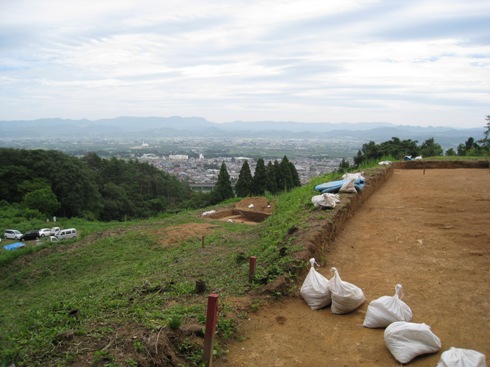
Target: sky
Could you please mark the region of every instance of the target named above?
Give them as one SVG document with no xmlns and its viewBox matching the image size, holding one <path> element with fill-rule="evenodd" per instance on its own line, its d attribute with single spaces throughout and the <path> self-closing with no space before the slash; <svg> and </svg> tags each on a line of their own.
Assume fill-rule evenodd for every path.
<svg viewBox="0 0 490 367">
<path fill-rule="evenodd" d="M 387 122 L 400 125 L 463 127 L 484 127 L 490 111 L 490 0 L 218 0 L 75 0 L 0 0 L 0 120 L 32 120 L 41 118 L 96 119 L 124 116 L 198 116 L 217 123 L 235 121 L 287 121 L 324 123 Z"/>
</svg>

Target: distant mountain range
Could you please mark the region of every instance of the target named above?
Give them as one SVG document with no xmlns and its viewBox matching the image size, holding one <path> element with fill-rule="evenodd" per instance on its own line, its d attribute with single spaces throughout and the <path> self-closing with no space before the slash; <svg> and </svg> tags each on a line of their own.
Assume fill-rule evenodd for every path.
<svg viewBox="0 0 490 367">
<path fill-rule="evenodd" d="M 237 121 L 225 123 L 214 123 L 200 117 L 187 117 L 174 116 L 170 117 L 121 117 L 110 119 L 88 120 L 73 120 L 56 118 L 32 120 L 8 121 L 0 121 L 0 140 L 45 139 L 62 138 L 66 139 L 119 138 L 141 138 L 204 137 L 233 137 L 252 138 L 256 137 L 340 140 L 352 140 L 365 142 L 374 141 L 378 143 L 389 140 L 393 137 L 397 137 L 403 140 L 407 139 L 416 140 L 420 143 L 430 138 L 434 138 L 436 142 L 445 147 L 455 146 L 466 141 L 470 136 L 477 140 L 483 137 L 484 127 L 480 128 L 457 129 L 446 127 L 424 127 L 395 125 L 390 123 L 311 123 L 264 121 Z"/>
</svg>

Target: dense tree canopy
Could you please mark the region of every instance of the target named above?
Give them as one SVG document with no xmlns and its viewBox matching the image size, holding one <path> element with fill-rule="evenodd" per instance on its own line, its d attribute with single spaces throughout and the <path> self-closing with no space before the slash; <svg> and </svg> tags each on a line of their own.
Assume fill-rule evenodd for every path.
<svg viewBox="0 0 490 367">
<path fill-rule="evenodd" d="M 418 151 L 418 155 L 425 157 L 430 157 L 439 156 L 443 155 L 443 150 L 441 146 L 439 144 L 435 143 L 434 138 L 430 138 L 425 141 L 425 142 L 421 144 Z"/>
<path fill-rule="evenodd" d="M 241 168 L 238 180 L 235 186 L 235 191 L 238 197 L 243 197 L 253 195 L 262 195 L 267 192 L 271 194 L 277 194 L 282 191 L 286 191 L 296 187 L 301 186 L 300 178 L 295 166 L 285 155 L 280 163 L 269 161 L 266 167 L 263 157 L 258 159 L 255 169 L 254 176 L 252 177 L 248 161 L 245 161 Z"/>
<path fill-rule="evenodd" d="M 421 151 L 424 151 L 430 155 L 423 155 L 426 156 L 431 156 L 431 153 L 438 153 L 435 155 L 442 155 L 443 151 L 439 144 L 435 143 L 433 138 L 427 140 L 419 147 L 416 140 L 406 139 L 408 140 L 402 140 L 394 136 L 390 141 L 387 141 L 377 144 L 373 141 L 362 145 L 361 149 L 354 158 L 354 163 L 358 165 L 364 162 L 372 160 L 378 160 L 384 157 L 393 157 L 396 159 L 401 159 L 405 156 L 410 156 L 414 157 L 421 155 Z"/>
<path fill-rule="evenodd" d="M 61 206 L 55 195 L 52 190 L 48 187 L 32 191 L 27 193 L 23 198 L 22 202 L 26 207 L 37 210 L 48 218 L 55 214 L 60 207 Z"/>
<path fill-rule="evenodd" d="M 475 141 L 473 137 L 471 137 L 467 139 L 467 141 L 463 144 L 459 144 L 457 148 L 457 155 L 460 156 L 479 156 L 483 155 L 488 154 L 489 150 L 484 147 L 483 145 L 481 146 Z"/>
<path fill-rule="evenodd" d="M 93 152 L 80 159 L 57 151 L 35 150 L 0 149 L 0 200 L 4 200 L 11 204 L 20 203 L 31 209 L 37 209 L 46 216 L 55 215 L 66 217 L 76 216 L 104 220 L 119 220 L 146 217 L 177 207 L 191 196 L 190 188 L 172 176 L 148 164 L 135 161 L 127 161 L 115 158 L 101 159 Z"/>
<path fill-rule="evenodd" d="M 418 156 L 427 157 L 441 156 L 444 154 L 443 149 L 433 138 L 428 139 L 419 146 L 417 145 L 417 141 L 409 140 L 401 140 L 394 136 L 391 140 L 377 144 L 373 141 L 362 145 L 362 147 L 354 158 L 354 163 L 358 165 L 366 161 L 373 160 L 378 160 L 384 157 L 392 157 L 396 159 L 401 159 L 405 156 L 412 156 L 413 159 Z M 487 130 L 484 134 L 484 139 L 476 141 L 473 137 L 468 138 L 464 143 L 458 145 L 457 149 L 451 148 L 447 149 L 445 153 L 448 156 L 481 156 L 489 153 L 489 149 L 484 145 L 489 143 L 488 138 L 490 135 L 490 115 L 486 117 L 487 123 Z"/>
</svg>

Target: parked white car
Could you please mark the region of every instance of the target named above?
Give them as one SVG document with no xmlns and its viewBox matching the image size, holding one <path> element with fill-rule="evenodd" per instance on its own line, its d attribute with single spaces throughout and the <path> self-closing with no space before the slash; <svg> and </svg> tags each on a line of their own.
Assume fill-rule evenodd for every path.
<svg viewBox="0 0 490 367">
<path fill-rule="evenodd" d="M 56 237 L 60 240 L 65 239 L 76 238 L 77 236 L 77 230 L 74 228 L 70 228 L 68 229 L 64 229 L 59 231 L 56 235 Z"/>
<path fill-rule="evenodd" d="M 60 227 L 54 227 L 52 228 L 51 228 L 50 232 L 51 236 L 54 236 L 61 230 Z"/>
<path fill-rule="evenodd" d="M 51 234 L 51 229 L 49 228 L 43 228 L 39 230 L 39 236 L 42 237 L 50 236 Z"/>
<path fill-rule="evenodd" d="M 20 231 L 12 229 L 6 229 L 4 233 L 4 237 L 5 239 L 9 239 L 20 240 L 23 234 Z"/>
</svg>

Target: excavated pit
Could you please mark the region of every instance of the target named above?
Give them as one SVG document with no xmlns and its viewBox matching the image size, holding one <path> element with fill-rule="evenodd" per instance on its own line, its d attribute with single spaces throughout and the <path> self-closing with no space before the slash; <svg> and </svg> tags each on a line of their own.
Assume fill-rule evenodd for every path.
<svg viewBox="0 0 490 367">
<path fill-rule="evenodd" d="M 206 217 L 212 219 L 230 222 L 244 223 L 253 225 L 261 222 L 268 218 L 273 213 L 273 204 L 269 202 L 267 198 L 261 197 L 250 197 L 244 199 L 237 203 L 232 208 L 224 209 L 212 214 L 207 215 Z"/>
</svg>

